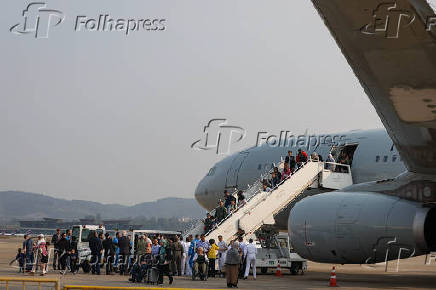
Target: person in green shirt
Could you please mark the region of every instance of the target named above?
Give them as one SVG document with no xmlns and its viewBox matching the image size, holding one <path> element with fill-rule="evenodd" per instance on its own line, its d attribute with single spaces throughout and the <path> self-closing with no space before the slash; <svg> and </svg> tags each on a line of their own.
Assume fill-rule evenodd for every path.
<svg viewBox="0 0 436 290">
<path fill-rule="evenodd" d="M 144 255 L 146 254 L 147 245 L 143 235 L 140 235 L 138 240 L 137 243 L 136 251 L 136 255 L 139 256 L 139 260 L 137 261 L 140 261 L 140 258 Z"/>
<path fill-rule="evenodd" d="M 215 212 L 216 223 L 218 224 L 223 220 L 224 220 L 227 215 L 227 210 L 224 206 L 224 202 L 221 200 L 220 199 L 219 206 Z"/>
</svg>

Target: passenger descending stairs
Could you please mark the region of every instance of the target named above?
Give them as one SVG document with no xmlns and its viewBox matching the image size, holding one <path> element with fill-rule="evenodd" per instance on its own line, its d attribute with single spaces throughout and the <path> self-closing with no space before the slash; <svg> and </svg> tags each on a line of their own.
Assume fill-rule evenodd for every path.
<svg viewBox="0 0 436 290">
<path fill-rule="evenodd" d="M 271 191 L 267 192 L 263 191 L 261 184 L 262 177 L 244 192 L 246 199 L 246 204 L 234 211 L 222 221 L 213 229 L 205 234 L 207 239 L 213 239 L 218 240 L 218 236 L 222 235 L 224 240 L 228 242 L 234 239 L 240 235 L 252 234 L 263 225 L 270 225 L 274 224 L 274 215 L 287 206 L 304 192 L 307 188 L 320 186 L 330 189 L 340 189 L 353 183 L 350 166 L 333 163 L 315 162 L 309 161 L 293 173 L 291 177 L 285 180 Z M 186 234 L 194 235 L 203 233 L 204 223 L 200 222 Z M 325 168 L 333 165 L 345 168 L 342 173 L 336 170 L 330 170 Z M 214 210 L 210 213 L 214 216 Z"/>
<path fill-rule="evenodd" d="M 247 202 L 222 221 L 213 229 L 205 234 L 207 239 L 213 239 L 218 240 L 218 236 L 222 235 L 224 240 L 228 242 L 234 239 L 239 235 L 245 235 L 252 234 L 263 225 L 271 225 L 275 223 L 273 216 L 286 207 L 309 187 L 316 187 L 321 186 L 325 188 L 335 189 L 339 189 L 352 184 L 351 171 L 349 165 L 339 165 L 347 168 L 345 173 L 341 173 L 325 169 L 325 162 L 314 162 L 310 161 L 293 173 L 291 177 L 285 180 L 278 186 L 269 192 L 262 191 L 261 180 L 258 181 L 244 192 Z M 201 221 L 198 225 L 187 234 L 202 234 L 204 225 Z M 210 213 L 214 216 L 214 210 Z"/>
<path fill-rule="evenodd" d="M 274 215 L 287 206 L 295 198 L 313 184 L 318 178 L 319 173 L 323 171 L 324 163 L 320 162 L 308 162 L 280 185 L 270 192 L 266 192 L 260 189 L 257 193 L 251 196 L 247 201 L 245 205 L 234 212 L 226 219 L 219 224 L 215 229 L 206 234 L 207 239 L 213 239 L 218 240 L 218 235 L 222 235 L 224 240 L 228 242 L 238 236 L 238 234 L 252 234 L 264 224 L 274 224 Z"/>
</svg>

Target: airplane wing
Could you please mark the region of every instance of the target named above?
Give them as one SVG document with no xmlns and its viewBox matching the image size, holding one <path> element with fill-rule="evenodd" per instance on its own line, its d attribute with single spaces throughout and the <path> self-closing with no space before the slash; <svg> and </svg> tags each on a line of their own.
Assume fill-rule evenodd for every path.
<svg viewBox="0 0 436 290">
<path fill-rule="evenodd" d="M 410 171 L 425 174 L 436 174 L 436 13 L 430 4 L 424 0 L 322 0 L 311 0 L 313 2 L 362 85 Z"/>
</svg>

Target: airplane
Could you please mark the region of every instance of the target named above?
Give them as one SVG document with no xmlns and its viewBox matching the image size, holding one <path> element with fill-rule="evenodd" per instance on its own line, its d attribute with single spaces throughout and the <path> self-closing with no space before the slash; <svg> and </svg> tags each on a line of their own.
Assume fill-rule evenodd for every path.
<svg viewBox="0 0 436 290">
<path fill-rule="evenodd" d="M 288 222 L 288 233 L 294 249 L 300 256 L 316 262 L 347 264 L 370 264 L 400 258 L 422 255 L 436 250 L 436 40 L 435 11 L 426 0 L 397 0 L 388 3 L 380 0 L 311 0 L 338 44 L 380 117 L 393 144 L 392 151 L 386 149 L 388 142 L 383 143 L 371 142 L 366 147 L 359 144 L 354 152 L 352 170 L 355 184 L 343 189 L 309 196 L 296 203 L 290 211 Z M 250 166 L 257 166 L 249 154 L 265 148 L 253 148 L 251 153 L 240 153 L 231 159 L 223 160 L 210 170 L 209 177 L 220 174 L 222 186 L 225 175 L 225 188 L 250 182 L 244 171 Z M 218 184 L 205 177 L 196 188 L 196 199 L 207 208 L 211 208 L 222 191 L 213 186 Z M 390 164 L 384 168 L 389 171 L 384 173 L 376 169 L 391 159 L 394 153 L 402 157 L 396 165 Z M 382 175 L 372 176 L 373 180 L 365 180 L 365 174 L 358 174 L 360 166 Z M 366 155 L 361 155 L 368 163 L 358 164 L 358 153 L 361 148 L 368 150 Z M 371 150 L 376 156 L 370 156 Z"/>
<path fill-rule="evenodd" d="M 354 130 L 349 132 L 317 135 L 321 136 L 331 136 L 330 141 L 337 136 L 342 137 L 340 142 L 320 142 L 313 146 L 309 146 L 307 141 L 309 137 L 306 132 L 306 144 L 299 144 L 290 141 L 286 144 L 284 139 L 279 146 L 273 146 L 266 142 L 259 146 L 255 146 L 233 154 L 216 163 L 199 183 L 195 191 L 195 197 L 198 203 L 207 210 L 215 209 L 219 200 L 224 198 L 223 190 L 227 189 L 231 192 L 237 189 L 244 190 L 269 171 L 283 160 L 290 150 L 295 155 L 300 147 L 309 154 L 316 151 L 325 160 L 330 152 L 335 151 L 336 155 L 340 155 L 342 151 L 347 152 L 352 156 L 351 172 L 355 184 L 369 181 L 390 179 L 407 170 L 385 129 L 375 129 L 371 130 Z M 288 231 L 288 218 L 290 209 L 289 207 L 275 217 L 276 226 L 279 230 Z M 312 189 L 311 194 L 320 193 Z"/>
<path fill-rule="evenodd" d="M 398 0 L 389 2 L 378 0 L 311 0 L 343 53 L 376 110 L 408 170 L 391 180 L 355 184 L 341 190 L 308 197 L 295 204 L 289 215 L 288 232 L 295 250 L 300 255 L 310 260 L 329 263 L 352 264 L 376 263 L 394 259 L 422 255 L 436 250 L 436 33 L 434 23 L 436 11 L 426 0 Z"/>
</svg>

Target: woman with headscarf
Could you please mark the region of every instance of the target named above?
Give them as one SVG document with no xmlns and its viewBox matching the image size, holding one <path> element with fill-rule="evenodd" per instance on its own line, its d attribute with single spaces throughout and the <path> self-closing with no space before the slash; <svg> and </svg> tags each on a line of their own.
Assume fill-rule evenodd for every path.
<svg viewBox="0 0 436 290">
<path fill-rule="evenodd" d="M 45 275 L 47 271 L 46 272 L 48 260 L 47 244 L 43 234 L 39 234 L 38 237 L 37 243 L 36 245 L 37 257 L 36 272 L 39 264 L 41 271 L 41 276 Z"/>
<path fill-rule="evenodd" d="M 232 243 L 231 248 L 227 251 L 225 264 L 226 270 L 227 286 L 228 288 L 237 287 L 238 282 L 238 278 L 239 266 L 241 262 L 241 257 L 239 243 L 236 241 Z"/>
</svg>

